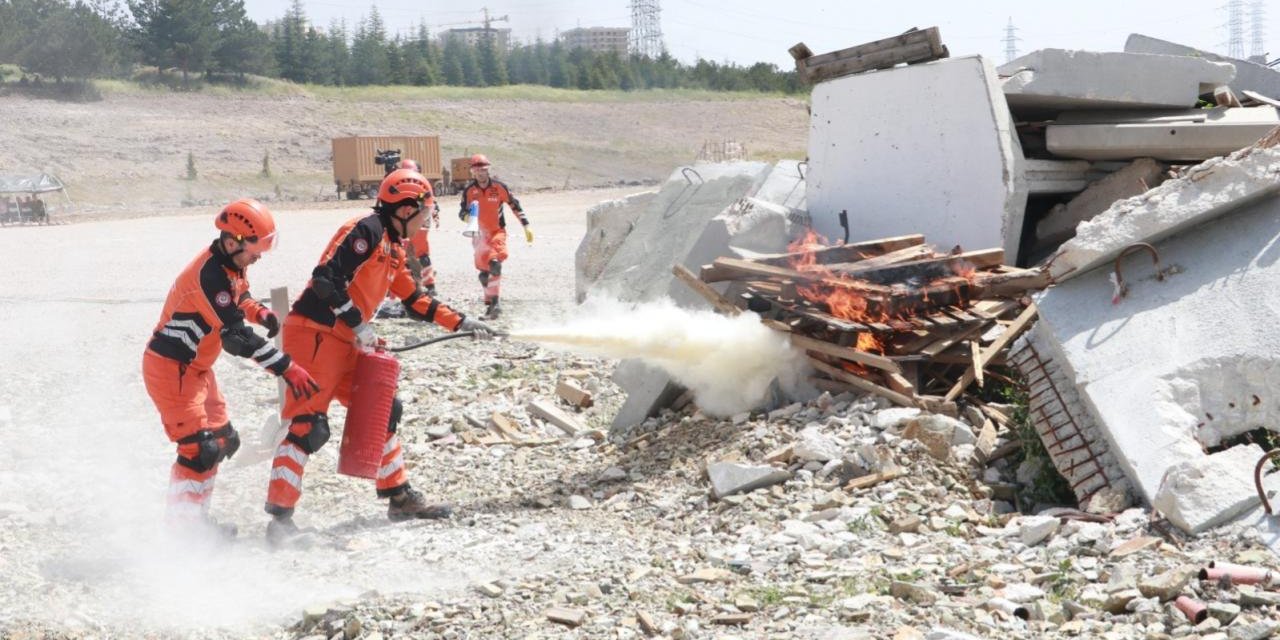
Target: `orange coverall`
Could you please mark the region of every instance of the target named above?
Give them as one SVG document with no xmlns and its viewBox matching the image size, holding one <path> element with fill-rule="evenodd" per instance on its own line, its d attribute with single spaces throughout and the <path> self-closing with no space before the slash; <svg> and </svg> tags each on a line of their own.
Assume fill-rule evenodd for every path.
<svg viewBox="0 0 1280 640">
<path fill-rule="evenodd" d="M 290 515 L 301 497 L 302 478 L 308 458 L 324 444 L 330 436 L 327 413 L 333 398 L 348 406 L 359 351 L 352 328 L 370 320 L 389 291 L 402 300 L 410 316 L 455 331 L 464 316 L 422 292 L 407 270 L 403 243 L 376 212 L 349 220 L 334 234 L 309 282 L 285 319 L 283 331 L 284 345 L 320 386 L 320 391 L 309 398 L 286 397 L 281 418 L 290 422 L 288 434 L 277 448 L 270 475 L 266 511 L 277 516 Z M 401 412 L 401 402 L 396 398 L 376 482 L 378 497 L 395 496 L 408 488 L 401 447 L 395 431 Z"/>
<path fill-rule="evenodd" d="M 211 367 L 224 348 L 223 338 L 240 341 L 258 364 L 280 376 L 290 366 L 290 357 L 244 326 L 246 317 L 257 320 L 262 307 L 250 294 L 248 280 L 216 242 L 199 253 L 182 271 L 169 292 L 143 358 L 142 370 L 145 387 L 159 412 L 167 437 L 177 444 L 177 459 L 171 468 L 168 507 L 169 516 L 183 521 L 205 515 L 220 460 L 233 455 L 239 445 L 239 436 L 229 421 L 224 400 Z"/>
<path fill-rule="evenodd" d="M 479 279 L 482 285 L 486 304 L 496 301 L 500 295 L 501 265 L 508 257 L 506 232 L 505 205 L 509 206 L 523 226 L 529 223 L 519 202 L 503 182 L 493 179 L 483 188 L 474 178 L 461 193 L 460 218 L 465 221 L 469 213 L 469 204 L 476 201 L 479 205 L 478 223 L 479 231 L 473 239 L 474 263 L 479 273 Z"/>
</svg>

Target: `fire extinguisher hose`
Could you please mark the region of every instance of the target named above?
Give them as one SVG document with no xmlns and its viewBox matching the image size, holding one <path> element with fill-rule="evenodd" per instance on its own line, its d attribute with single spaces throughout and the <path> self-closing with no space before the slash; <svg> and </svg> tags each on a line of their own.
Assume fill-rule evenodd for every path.
<svg viewBox="0 0 1280 640">
<path fill-rule="evenodd" d="M 418 342 L 398 347 L 389 347 L 385 350 L 396 353 L 403 352 L 441 342 L 464 337 L 471 337 L 475 335 L 475 331 L 463 331 L 459 332 L 446 334 Z"/>
</svg>

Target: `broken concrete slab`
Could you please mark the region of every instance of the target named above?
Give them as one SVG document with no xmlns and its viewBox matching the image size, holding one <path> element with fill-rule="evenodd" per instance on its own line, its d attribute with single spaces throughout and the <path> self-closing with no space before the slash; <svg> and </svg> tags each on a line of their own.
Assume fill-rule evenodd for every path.
<svg viewBox="0 0 1280 640">
<path fill-rule="evenodd" d="M 1017 255 L 1027 194 L 1021 166 L 1023 156 L 994 66 L 981 56 L 969 56 L 907 66 L 839 78 L 816 85 L 812 91 L 807 202 L 816 232 L 834 240 L 844 237 L 838 214 L 847 209 L 851 242 L 920 232 L 938 246 L 1002 247 L 1008 255 Z"/>
<path fill-rule="evenodd" d="M 1280 124 L 1280 115 L 1273 106 L 1260 107 L 1195 109 L 1173 112 L 1138 112 L 1127 115 L 1123 112 L 1073 112 L 1065 114 L 1046 128 L 1046 145 L 1049 152 L 1058 157 L 1092 160 L 1116 160 L 1146 157 L 1169 161 L 1199 161 L 1229 153 L 1253 144 Z"/>
<path fill-rule="evenodd" d="M 585 299 L 587 291 L 594 283 L 635 225 L 637 218 L 642 215 L 657 195 L 657 190 L 631 195 L 621 199 L 602 202 L 592 207 L 586 212 L 587 228 L 575 254 L 575 295 L 579 303 Z"/>
<path fill-rule="evenodd" d="M 1139 158 L 1121 169 L 1091 184 L 1066 204 L 1056 206 L 1036 225 L 1037 238 L 1043 242 L 1060 243 L 1070 238 L 1079 224 L 1105 211 L 1118 201 L 1139 195 L 1159 185 L 1164 181 L 1167 165 L 1150 158 Z"/>
<path fill-rule="evenodd" d="M 1114 259 L 1125 247 L 1140 241 L 1153 242 L 1275 194 L 1280 187 L 1275 166 L 1280 160 L 1280 150 L 1272 147 L 1268 141 L 1261 141 L 1258 146 L 1235 153 L 1227 157 L 1211 159 L 1186 171 L 1184 178 L 1168 181 L 1138 197 L 1117 201 L 1103 213 L 1077 226 L 1076 237 L 1064 244 L 1049 261 L 1050 274 L 1058 283 Z"/>
<path fill-rule="evenodd" d="M 713 496 L 717 499 L 738 493 L 742 493 L 784 482 L 792 476 L 787 470 L 768 466 L 759 466 L 728 462 L 718 462 L 708 465 L 707 472 L 713 491 Z"/>
<path fill-rule="evenodd" d="M 788 160 L 779 160 L 753 195 L 756 199 L 791 209 L 797 212 L 806 212 L 806 194 L 804 173 L 808 165 L 806 161 Z"/>
<path fill-rule="evenodd" d="M 794 201 L 800 174 L 794 161 L 784 161 L 772 166 L 761 163 L 698 164 L 693 173 L 676 171 L 598 279 L 596 287 L 629 302 L 667 297 L 683 308 L 709 309 L 707 301 L 671 275 L 671 264 L 682 264 L 694 272 L 719 257 L 736 257 L 753 253 L 775 253 L 783 251 L 794 236 L 793 225 L 807 226 L 808 219 L 801 210 L 754 197 L 759 194 L 775 200 Z M 639 423 L 679 397 L 681 389 L 663 372 L 655 368 L 624 361 L 612 377 L 628 395 L 614 419 L 613 428 L 618 430 Z M 722 293 L 726 285 L 715 285 Z"/>
<path fill-rule="evenodd" d="M 1280 150 L 1260 147 L 1193 168 L 1187 177 L 1171 180 L 1147 195 L 1147 206 L 1125 208 L 1126 216 L 1113 216 L 1116 208 L 1080 228 L 1108 224 L 1114 229 L 1088 253 L 1094 260 L 1076 256 L 1075 264 L 1104 263 L 1132 242 L 1152 242 L 1164 265 L 1175 265 L 1159 281 L 1146 251 L 1120 261 L 1129 294 L 1113 304 L 1113 268 L 1085 269 L 1039 296 L 1040 319 L 1031 333 L 1052 351 L 1041 354 L 1080 395 L 1078 411 L 1058 420 L 1071 423 L 1079 413 L 1094 421 L 1105 437 L 1046 446 L 1078 450 L 1081 457 L 1074 465 L 1089 474 L 1102 475 L 1112 454 L 1142 499 L 1153 502 L 1169 469 L 1205 457 L 1204 450 L 1254 429 L 1277 424 L 1280 408 L 1273 391 L 1280 385 L 1280 359 L 1273 328 L 1280 319 L 1280 294 L 1273 283 L 1280 279 L 1280 262 L 1273 253 L 1280 244 L 1280 200 L 1259 194 L 1274 193 Z M 1203 221 L 1231 209 L 1230 219 L 1186 229 L 1187 220 Z M 1186 516 L 1184 522 L 1198 527 L 1198 521 Z"/>
<path fill-rule="evenodd" d="M 1084 109 L 1163 108 L 1193 108 L 1201 94 L 1212 92 L 1215 87 L 1228 84 L 1235 76 L 1235 68 L 1229 64 L 1182 56 L 1135 53 L 1081 51 L 1057 49 L 1043 49 L 1027 54 L 998 67 L 998 71 L 1004 79 L 1002 88 L 1009 106 L 1020 115 L 1038 113 L 1050 116 L 1062 111 Z"/>
<path fill-rule="evenodd" d="M 1280 97 L 1280 73 L 1269 67 L 1257 63 L 1219 55 L 1214 53 L 1140 34 L 1130 34 L 1123 49 L 1127 52 L 1157 54 L 1190 57 L 1215 62 L 1229 63 L 1235 67 L 1235 75 L 1229 85 L 1237 94 L 1249 89 L 1271 97 Z"/>
<path fill-rule="evenodd" d="M 1151 505 L 1179 528 L 1190 533 L 1199 533 L 1232 520 L 1261 503 L 1253 482 L 1253 467 L 1265 452 L 1256 444 L 1235 446 L 1208 456 L 1203 455 L 1168 468 L 1164 479 Z"/>
</svg>

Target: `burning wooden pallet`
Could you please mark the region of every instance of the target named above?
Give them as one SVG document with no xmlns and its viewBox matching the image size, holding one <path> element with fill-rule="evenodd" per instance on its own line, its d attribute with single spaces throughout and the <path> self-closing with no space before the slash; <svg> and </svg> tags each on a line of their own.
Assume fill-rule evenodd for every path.
<svg viewBox="0 0 1280 640">
<path fill-rule="evenodd" d="M 1003 364 L 1005 349 L 1030 323 L 1037 311 L 1024 293 L 1049 285 L 1047 272 L 1006 266 L 1003 250 L 938 253 L 919 234 L 832 246 L 822 245 L 812 235 L 793 244 L 786 254 L 745 259 L 721 258 L 701 269 L 700 279 L 678 264 L 674 273 L 723 313 L 756 312 L 767 326 L 788 334 L 794 346 L 804 349 L 818 373 L 813 382 L 829 391 L 855 390 L 877 394 L 903 406 L 954 413 L 956 400 L 973 381 L 983 382 L 987 365 Z M 728 298 L 707 284 L 730 281 Z"/>
</svg>

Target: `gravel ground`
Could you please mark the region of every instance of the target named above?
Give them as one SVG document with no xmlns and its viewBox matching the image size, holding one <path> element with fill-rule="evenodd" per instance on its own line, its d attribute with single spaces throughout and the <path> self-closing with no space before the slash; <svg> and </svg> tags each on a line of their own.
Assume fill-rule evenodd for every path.
<svg viewBox="0 0 1280 640">
<path fill-rule="evenodd" d="M 454 341 L 404 354 L 401 393 L 407 405 L 401 433 L 414 486 L 459 508 L 451 521 L 389 524 L 369 482 L 337 475 L 335 445 L 312 457 L 297 520 L 313 530 L 311 548 L 271 552 L 263 542 L 267 455 L 260 436 L 273 411 L 275 384 L 253 366 L 224 357 L 216 368 L 247 446 L 220 474 L 212 513 L 240 527 L 241 538 L 228 548 L 167 540 L 158 530 L 171 451 L 139 380 L 138 359 L 172 276 L 211 235 L 208 210 L 182 215 L 0 231 L 5 287 L 0 294 L 0 494 L 0 637 L 71 637 L 341 639 L 428 638 L 762 638 L 940 640 L 980 638 L 1205 638 L 1237 640 L 1270 638 L 1280 625 L 1280 593 L 1197 580 L 1195 572 L 1215 560 L 1277 569 L 1280 565 L 1251 526 L 1228 526 L 1191 541 L 1170 533 L 1143 508 L 1099 516 L 1067 510 L 1018 513 L 1004 491 L 1036 475 L 1009 457 L 978 465 L 972 422 L 925 415 L 848 394 L 720 419 L 708 418 L 692 404 L 610 437 L 604 430 L 623 398 L 607 378 L 612 362 L 546 351 L 523 343 Z M 618 190 L 529 196 L 528 209 L 539 238 L 533 247 L 515 246 L 504 278 L 508 313 L 502 324 L 546 321 L 573 313 L 572 258 L 589 204 L 627 193 Z M 353 211 L 324 208 L 280 211 L 284 244 L 250 273 L 260 296 L 279 284 L 297 290 L 332 229 Z M 444 298 L 478 312 L 479 292 L 456 218 L 432 238 Z M 530 400 L 555 401 L 554 385 L 572 377 L 594 393 L 595 405 L 576 414 L 582 431 L 570 437 L 528 413 Z M 485 421 L 498 413 L 539 443 L 529 446 L 478 443 Z M 726 470 L 774 476 L 757 490 L 713 498 L 711 486 Z M 437 333 L 406 319 L 377 323 L 392 345 Z M 1194 624 L 1171 603 L 1182 594 L 1207 603 L 1206 619 Z M 873 474 L 892 474 L 888 481 L 849 486 Z"/>
</svg>

